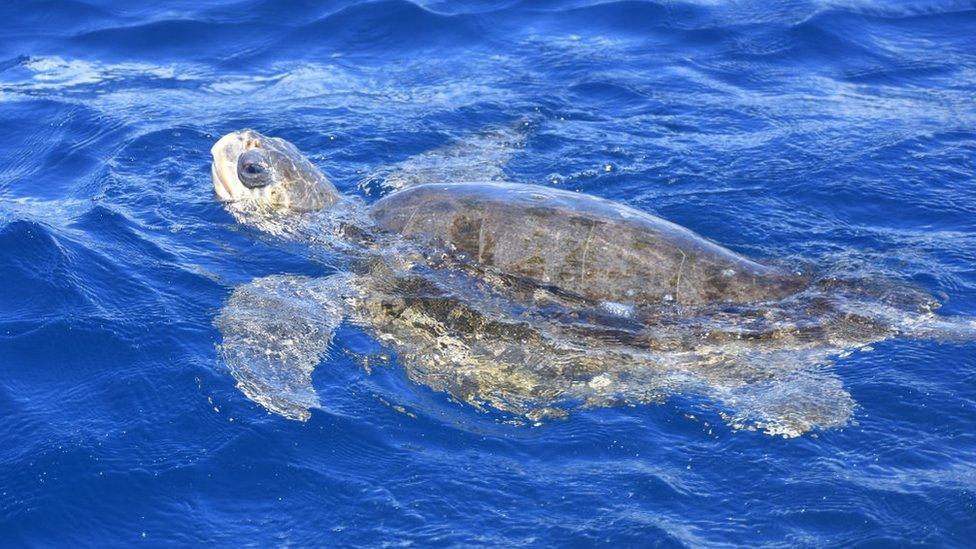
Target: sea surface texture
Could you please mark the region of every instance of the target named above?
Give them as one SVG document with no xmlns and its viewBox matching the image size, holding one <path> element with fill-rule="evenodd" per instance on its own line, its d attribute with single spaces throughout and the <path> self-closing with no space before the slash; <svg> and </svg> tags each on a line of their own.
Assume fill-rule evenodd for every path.
<svg viewBox="0 0 976 549">
<path fill-rule="evenodd" d="M 272 547 L 351 545 L 878 546 L 966 546 L 976 541 L 976 344 L 963 319 L 976 317 L 976 11 L 973 2 L 840 0 L 795 1 L 387 0 L 373 2 L 24 0 L 0 5 L 0 547 L 216 545 Z M 852 398 L 847 422 L 790 437 L 734 425 L 707 394 L 680 391 L 654 403 L 579 409 L 563 419 L 521 422 L 498 410 L 473 407 L 408 377 L 398 361 L 363 367 L 384 345 L 359 327 L 343 325 L 313 379 L 321 404 L 304 423 L 271 414 L 240 392 L 220 355 L 216 318 L 236 286 L 273 274 L 322 275 L 331 269 L 310 249 L 238 223 L 215 198 L 210 178 L 210 147 L 221 134 L 247 127 L 294 142 L 345 192 L 371 203 L 392 191 L 382 175 L 431 149 L 471 141 L 506 178 L 603 196 L 671 220 L 748 257 L 875 275 L 917 288 L 941 303 L 940 316 L 956 321 L 953 337 L 894 337 L 833 357 L 823 365 Z M 512 155 L 483 145 L 486 134 L 518 131 Z"/>
</svg>

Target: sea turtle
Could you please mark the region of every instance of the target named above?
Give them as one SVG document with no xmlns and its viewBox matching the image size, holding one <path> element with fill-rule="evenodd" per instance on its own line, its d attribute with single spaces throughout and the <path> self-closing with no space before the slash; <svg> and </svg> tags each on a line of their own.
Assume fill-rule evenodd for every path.
<svg viewBox="0 0 976 549">
<path fill-rule="evenodd" d="M 335 274 L 319 278 L 277 274 L 237 287 L 214 323 L 222 334 L 221 356 L 246 396 L 284 417 L 304 420 L 319 403 L 310 374 L 327 353 L 335 329 L 344 319 L 363 327 L 394 352 L 411 379 L 479 407 L 488 407 L 533 421 L 562 414 L 573 405 L 593 406 L 661 400 L 677 393 L 699 394 L 717 403 L 730 422 L 788 435 L 846 423 L 855 403 L 825 363 L 831 357 L 904 330 L 905 319 L 931 315 L 935 302 L 914 292 L 903 306 L 854 284 L 846 284 L 752 261 L 677 225 L 631 207 L 592 196 L 545 186 L 507 182 L 501 166 L 519 139 L 510 133 L 494 132 L 427 154 L 386 172 L 384 179 L 396 191 L 371 204 L 340 193 L 326 175 L 287 141 L 248 129 L 225 134 L 212 148 L 212 178 L 216 194 L 239 221 L 327 252 L 340 265 Z"/>
</svg>

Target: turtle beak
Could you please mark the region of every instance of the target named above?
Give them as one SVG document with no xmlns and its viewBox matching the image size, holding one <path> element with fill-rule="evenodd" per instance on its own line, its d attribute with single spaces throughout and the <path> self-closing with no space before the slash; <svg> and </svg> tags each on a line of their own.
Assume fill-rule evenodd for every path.
<svg viewBox="0 0 976 549">
<path fill-rule="evenodd" d="M 215 192 L 221 201 L 233 201 L 240 198 L 241 193 L 234 191 L 238 189 L 243 190 L 241 184 L 238 180 L 236 171 L 238 158 L 244 151 L 246 140 L 242 132 L 233 132 L 224 136 L 215 143 L 211 149 L 212 160 L 211 169 L 212 180 Z"/>
</svg>

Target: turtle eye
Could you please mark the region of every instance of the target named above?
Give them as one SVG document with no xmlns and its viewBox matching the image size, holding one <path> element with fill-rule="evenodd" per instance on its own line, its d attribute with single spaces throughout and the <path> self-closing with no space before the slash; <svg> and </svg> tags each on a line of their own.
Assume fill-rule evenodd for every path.
<svg viewBox="0 0 976 549">
<path fill-rule="evenodd" d="M 237 173 L 239 179 L 243 185 L 251 189 L 266 186 L 271 183 L 271 176 L 269 164 L 265 152 L 260 149 L 252 149 L 241 154 L 238 160 Z"/>
</svg>

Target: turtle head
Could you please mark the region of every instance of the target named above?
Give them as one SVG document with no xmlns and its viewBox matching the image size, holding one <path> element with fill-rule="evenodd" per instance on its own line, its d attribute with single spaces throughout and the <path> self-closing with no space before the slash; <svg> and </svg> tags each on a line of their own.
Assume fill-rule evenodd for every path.
<svg viewBox="0 0 976 549">
<path fill-rule="evenodd" d="M 338 201 L 340 196 L 337 190 L 327 177 L 317 168 L 291 143 L 281 138 L 268 137 L 248 128 L 227 134 L 217 141 L 211 149 L 213 159 L 211 169 L 215 192 L 223 202 L 249 202 L 278 209 L 302 212 L 317 210 L 330 207 Z"/>
</svg>

